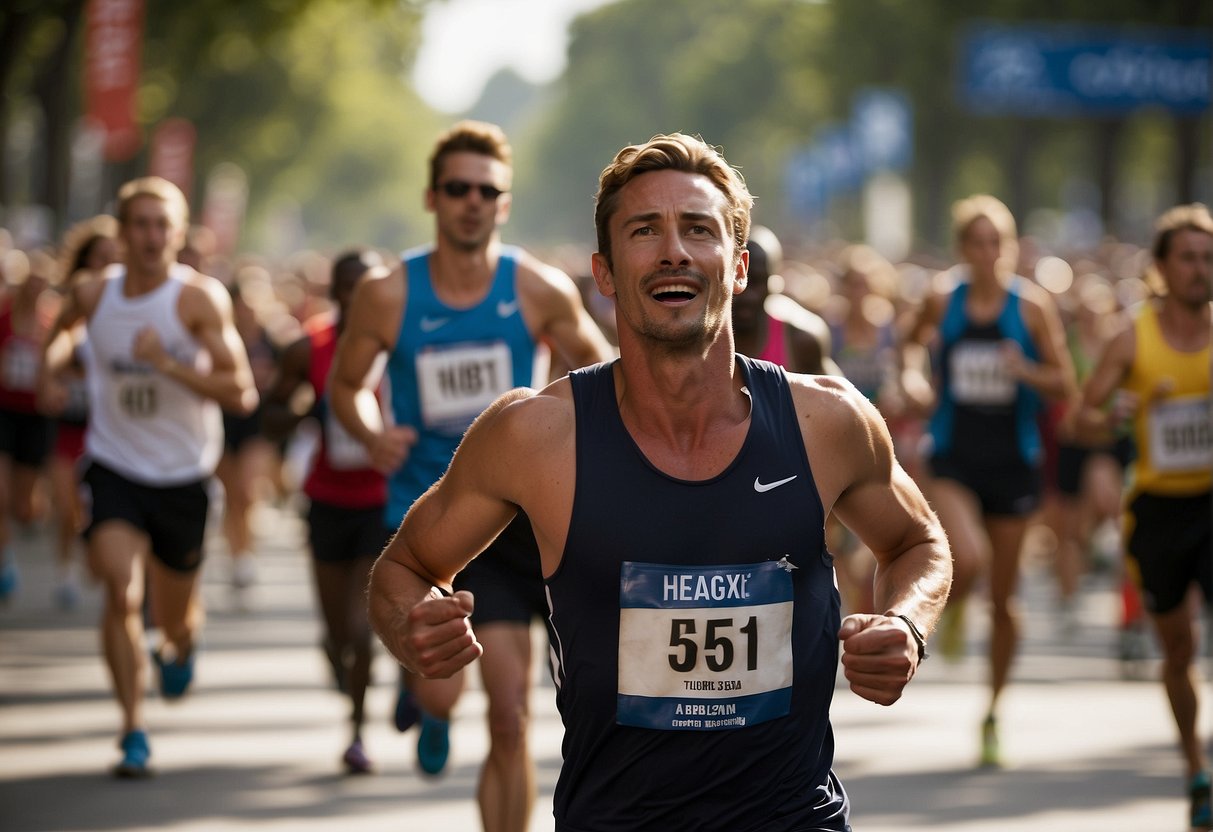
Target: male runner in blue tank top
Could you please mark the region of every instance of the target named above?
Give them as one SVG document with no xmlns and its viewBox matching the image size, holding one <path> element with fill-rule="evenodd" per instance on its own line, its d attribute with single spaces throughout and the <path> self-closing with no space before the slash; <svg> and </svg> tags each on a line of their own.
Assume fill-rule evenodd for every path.
<svg viewBox="0 0 1213 832">
<path fill-rule="evenodd" d="M 365 281 L 355 293 L 335 360 L 330 396 L 335 414 L 368 449 L 375 466 L 390 476 L 386 522 L 394 530 L 411 504 L 443 474 L 463 433 L 481 411 L 509 389 L 533 385 L 536 345 L 544 340 L 568 366 L 579 367 L 606 359 L 612 350 L 586 311 L 570 277 L 519 249 L 502 246 L 498 232 L 510 209 L 511 150 L 500 127 L 479 122 L 460 122 L 439 138 L 431 159 L 426 204 L 437 220 L 434 247 L 409 253 L 391 276 Z M 460 574 L 458 584 L 482 600 L 472 618 L 487 648 L 480 666 L 489 702 L 490 749 L 478 787 L 481 817 L 487 831 L 525 831 L 534 799 L 534 773 L 525 742 L 531 660 L 530 625 L 533 617 L 546 615 L 538 552 L 525 517 L 520 516 L 493 545 L 491 554 Z M 378 353 L 387 352 L 393 426 L 368 423 L 357 405 L 358 398 L 372 396 L 367 377 Z M 463 683 L 416 680 L 410 682 L 425 713 L 447 718 Z M 446 760 L 445 726 L 424 715 L 418 761 L 427 773 L 440 772 Z"/>
<path fill-rule="evenodd" d="M 876 410 L 843 379 L 792 374 L 734 353 L 730 301 L 745 287 L 751 198 L 739 174 L 716 151 L 697 138 L 675 134 L 623 149 L 602 175 L 596 209 L 598 249 L 591 262 L 598 289 L 616 301 L 621 359 L 572 374 L 537 393 L 520 389 L 500 398 L 471 426 L 444 477 L 416 502 L 372 573 L 371 621 L 394 656 L 426 677 L 447 677 L 486 651 L 466 618 L 475 599 L 450 589 L 453 577 L 522 509 L 530 519 L 540 548 L 554 640 L 558 702 L 566 730 L 555 808 L 557 830 L 849 830 L 847 796 L 832 772 L 833 739 L 829 715 L 841 639 L 845 672 L 854 692 L 881 705 L 896 702 L 924 656 L 925 640 L 949 592 L 951 567 L 946 540 L 927 502 L 893 457 L 888 435 Z M 831 510 L 854 528 L 879 559 L 875 595 L 884 614 L 841 617 L 823 526 Z"/>
</svg>

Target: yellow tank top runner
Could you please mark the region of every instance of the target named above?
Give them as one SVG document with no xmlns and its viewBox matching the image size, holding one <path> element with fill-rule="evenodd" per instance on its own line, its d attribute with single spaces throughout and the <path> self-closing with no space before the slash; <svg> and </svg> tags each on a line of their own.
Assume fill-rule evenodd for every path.
<svg viewBox="0 0 1213 832">
<path fill-rule="evenodd" d="M 1197 494 L 1211 489 L 1213 458 L 1213 428 L 1210 417 L 1210 349 L 1208 345 L 1198 352 L 1182 352 L 1171 347 L 1164 338 L 1159 324 L 1157 308 L 1146 302 L 1135 319 L 1135 358 L 1122 387 L 1140 396 L 1141 406 L 1134 420 L 1133 431 L 1137 452 L 1131 489 L 1134 494 L 1142 492 L 1176 496 Z"/>
</svg>

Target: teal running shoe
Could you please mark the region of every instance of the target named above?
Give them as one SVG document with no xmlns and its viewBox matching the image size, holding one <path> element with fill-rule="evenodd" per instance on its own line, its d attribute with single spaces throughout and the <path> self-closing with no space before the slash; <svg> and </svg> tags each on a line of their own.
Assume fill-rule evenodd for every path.
<svg viewBox="0 0 1213 832">
<path fill-rule="evenodd" d="M 3 555 L 3 563 L 0 567 L 0 602 L 6 602 L 16 595 L 20 585 L 20 573 L 11 554 Z"/>
<path fill-rule="evenodd" d="M 152 772 L 149 764 L 150 754 L 150 746 L 146 732 L 142 730 L 134 730 L 126 733 L 122 738 L 119 745 L 123 753 L 121 761 L 114 767 L 113 772 L 116 777 L 127 779 L 139 779 L 151 776 Z"/>
<path fill-rule="evenodd" d="M 1201 830 L 1208 830 L 1213 829 L 1213 806 L 1211 806 L 1211 782 L 1210 773 L 1205 770 L 1196 774 L 1189 782 L 1190 818 L 1189 824 L 1192 829 Z"/>
<path fill-rule="evenodd" d="M 417 750 L 418 764 L 422 771 L 431 776 L 438 776 L 446 766 L 450 750 L 449 733 L 449 721 L 438 719 L 422 713 L 421 718 L 421 727 Z"/>
<path fill-rule="evenodd" d="M 179 657 L 173 661 L 167 661 L 159 651 L 152 652 L 152 657 L 159 671 L 160 693 L 165 700 L 176 700 L 182 698 L 188 690 L 193 680 L 196 651 L 192 650 L 183 660 Z"/>
</svg>

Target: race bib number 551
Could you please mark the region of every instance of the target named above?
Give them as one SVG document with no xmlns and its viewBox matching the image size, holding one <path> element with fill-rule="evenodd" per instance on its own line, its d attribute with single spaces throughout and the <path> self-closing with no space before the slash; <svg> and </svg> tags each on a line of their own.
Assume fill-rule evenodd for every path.
<svg viewBox="0 0 1213 832">
<path fill-rule="evenodd" d="M 661 730 L 720 730 L 737 729 L 786 715 L 789 711 L 793 673 L 791 639 L 793 612 L 792 576 L 772 561 L 754 564 L 700 567 L 624 562 L 621 575 L 617 718 L 618 724 Z"/>
</svg>

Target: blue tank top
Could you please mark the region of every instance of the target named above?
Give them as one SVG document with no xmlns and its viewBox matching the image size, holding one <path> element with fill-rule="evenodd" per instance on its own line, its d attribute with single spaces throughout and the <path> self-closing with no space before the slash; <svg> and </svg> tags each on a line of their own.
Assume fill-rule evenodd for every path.
<svg viewBox="0 0 1213 832">
<path fill-rule="evenodd" d="M 848 798 L 832 771 L 834 743 L 829 714 L 838 663 L 839 598 L 824 538 L 824 515 L 784 371 L 774 364 L 737 356 L 752 400 L 751 424 L 743 446 L 727 470 L 707 481 L 683 481 L 658 471 L 635 445 L 619 414 L 610 362 L 570 374 L 576 413 L 576 483 L 568 537 L 559 569 L 546 581 L 558 706 L 564 722 L 563 765 L 553 800 L 557 830 L 848 830 Z"/>
<path fill-rule="evenodd" d="M 934 456 L 950 456 L 979 467 L 998 467 L 1010 465 L 1037 465 L 1041 454 L 1038 414 L 1043 404 L 1037 392 L 1010 377 L 999 354 L 1000 342 L 1007 339 L 1017 342 L 1028 360 L 1039 361 L 1039 353 L 1029 333 L 1020 309 L 1021 293 L 1017 276 L 1009 284 L 1004 305 L 996 320 L 982 325 L 971 322 L 964 311 L 970 284 L 961 282 L 951 294 L 940 329 L 940 348 L 934 356 L 934 370 L 939 381 L 939 403 L 929 422 Z"/>
<path fill-rule="evenodd" d="M 431 281 L 428 249 L 404 258 L 407 284 L 406 309 L 394 349 L 389 356 L 386 372 L 390 390 L 391 412 L 395 423 L 414 426 L 419 436 L 404 465 L 389 477 L 385 522 L 390 528 L 398 525 L 412 503 L 443 475 L 465 430 L 482 410 L 507 390 L 533 384 L 535 345 L 520 312 L 515 286 L 517 250 L 503 248 L 492 284 L 483 300 L 470 308 L 453 308 L 436 297 Z"/>
</svg>

